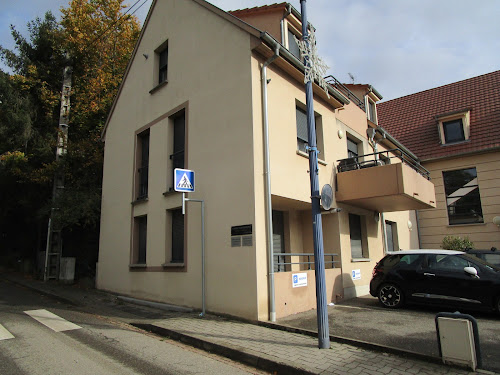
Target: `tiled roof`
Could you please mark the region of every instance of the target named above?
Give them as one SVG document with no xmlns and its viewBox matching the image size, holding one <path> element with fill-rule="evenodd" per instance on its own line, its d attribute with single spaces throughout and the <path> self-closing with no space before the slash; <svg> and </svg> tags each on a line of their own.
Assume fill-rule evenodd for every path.
<svg viewBox="0 0 500 375">
<path fill-rule="evenodd" d="M 500 148 L 500 70 L 494 72 L 409 95 L 403 97 L 377 104 L 377 110 L 378 124 L 389 132 L 398 140 L 423 160 L 445 157 L 495 148 Z M 437 116 L 464 110 L 470 110 L 470 138 L 467 142 L 445 145 L 440 145 Z"/>
<path fill-rule="evenodd" d="M 284 10 L 288 4 L 288 3 L 284 2 L 282 3 L 276 3 L 274 4 L 255 7 L 242 9 L 240 10 L 229 11 L 228 13 L 229 13 L 235 16 L 240 16 L 246 14 L 258 13 L 271 11 L 279 9 L 283 9 Z"/>
</svg>

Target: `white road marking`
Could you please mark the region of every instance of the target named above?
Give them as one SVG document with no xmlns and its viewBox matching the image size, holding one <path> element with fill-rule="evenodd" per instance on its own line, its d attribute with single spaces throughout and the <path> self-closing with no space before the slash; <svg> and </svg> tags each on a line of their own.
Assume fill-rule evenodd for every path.
<svg viewBox="0 0 500 375">
<path fill-rule="evenodd" d="M 11 339 L 15 337 L 6 329 L 0 324 L 0 341 L 2 340 Z"/>
<path fill-rule="evenodd" d="M 25 311 L 25 313 L 41 323 L 56 332 L 72 330 L 83 328 L 62 318 L 44 309 L 36 310 Z"/>
</svg>

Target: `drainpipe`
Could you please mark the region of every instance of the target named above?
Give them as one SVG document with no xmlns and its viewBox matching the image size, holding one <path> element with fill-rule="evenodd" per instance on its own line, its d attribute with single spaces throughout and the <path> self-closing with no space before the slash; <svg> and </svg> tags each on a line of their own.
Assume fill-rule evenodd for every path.
<svg viewBox="0 0 500 375">
<path fill-rule="evenodd" d="M 281 20 L 280 19 L 281 35 L 281 43 L 284 47 L 285 43 L 285 30 L 284 21 L 287 16 L 291 14 L 291 4 L 288 4 L 286 8 L 286 10 Z"/>
<path fill-rule="evenodd" d="M 267 77 L 267 68 L 275 59 L 279 57 L 280 48 L 276 45 L 275 53 L 263 65 L 261 69 L 262 106 L 262 110 L 264 130 L 264 151 L 265 165 L 264 169 L 265 181 L 265 196 L 266 210 L 267 232 L 268 266 L 269 310 L 269 319 L 272 323 L 276 321 L 275 297 L 274 278 L 273 237 L 272 214 L 271 187 L 270 167 L 269 148 L 269 134 L 268 111 L 268 105 L 267 86 L 268 82 Z"/>
<path fill-rule="evenodd" d="M 376 154 L 378 151 L 378 143 L 375 138 L 376 133 L 376 129 L 372 128 L 371 128 L 367 130 L 368 140 L 369 145 L 372 147 L 373 151 L 376 155 L 375 156 L 375 160 L 378 160 L 379 156 Z M 385 217 L 383 212 L 380 213 L 381 229 L 382 237 L 384 254 L 386 254 L 388 249 L 386 232 L 385 223 Z M 384 137 L 385 139 L 385 134 Z"/>
</svg>

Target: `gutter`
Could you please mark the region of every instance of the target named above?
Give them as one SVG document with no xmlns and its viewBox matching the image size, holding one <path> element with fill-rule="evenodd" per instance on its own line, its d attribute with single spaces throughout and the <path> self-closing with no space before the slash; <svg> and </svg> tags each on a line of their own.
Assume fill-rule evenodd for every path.
<svg viewBox="0 0 500 375">
<path fill-rule="evenodd" d="M 270 168 L 269 145 L 269 130 L 268 111 L 267 68 L 273 61 L 279 57 L 280 53 L 280 48 L 276 46 L 274 55 L 269 58 L 263 65 L 261 69 L 262 106 L 262 111 L 264 131 L 264 154 L 265 164 L 264 168 L 265 182 L 265 196 L 267 231 L 266 235 L 268 254 L 268 282 L 269 304 L 269 321 L 276 322 L 275 294 L 274 277 L 274 255 L 273 236 L 272 213 L 271 184 Z"/>
<path fill-rule="evenodd" d="M 261 32 L 260 38 L 269 46 L 274 50 L 279 49 L 280 56 L 287 60 L 290 63 L 303 73 L 305 72 L 305 67 L 301 61 L 296 57 L 290 53 L 287 49 L 266 32 Z M 346 105 L 350 103 L 349 99 L 343 95 L 332 86 L 327 83 L 328 93 L 338 101 L 344 105 Z"/>
<path fill-rule="evenodd" d="M 418 164 L 422 164 L 419 158 L 412 152 L 397 140 L 391 135 L 383 128 L 382 127 L 377 125 L 377 131 L 381 134 L 389 141 L 395 145 L 398 148 L 402 150 L 407 154 L 413 158 Z"/>
</svg>

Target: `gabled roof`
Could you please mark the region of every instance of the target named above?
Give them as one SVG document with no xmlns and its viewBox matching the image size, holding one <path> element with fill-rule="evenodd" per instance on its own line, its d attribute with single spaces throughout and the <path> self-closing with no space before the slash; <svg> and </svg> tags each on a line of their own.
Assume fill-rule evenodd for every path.
<svg viewBox="0 0 500 375">
<path fill-rule="evenodd" d="M 271 51 L 280 50 L 280 58 L 284 59 L 303 75 L 305 70 L 304 65 L 283 46 L 270 35 L 266 31 L 262 31 L 238 18 L 230 13 L 224 11 L 205 0 L 191 0 L 236 26 L 245 31 L 254 37 L 260 39 L 262 43 L 267 45 Z M 117 93 L 115 97 L 100 137 L 104 140 L 108 126 L 123 88 L 124 83 L 129 73 L 132 62 L 133 62 L 146 29 L 147 29 L 152 13 L 158 0 L 153 0 L 140 34 L 130 58 L 128 64 Z M 328 92 L 341 105 L 349 103 L 349 99 L 344 96 L 336 89 L 328 84 Z M 268 7 L 275 7 L 289 6 L 288 2 L 276 4 Z M 299 14 L 294 8 L 290 6 L 291 10 Z M 256 7 L 258 8 L 266 8 L 265 7 Z"/>
<path fill-rule="evenodd" d="M 377 104 L 377 110 L 378 124 L 388 131 L 419 157 L 423 161 L 433 159 L 449 157 L 495 149 L 500 149 L 500 70 L 487 74 L 431 89 Z M 465 142 L 455 144 L 441 145 L 438 130 L 438 116 L 465 110 L 470 110 L 470 139 Z"/>
</svg>

